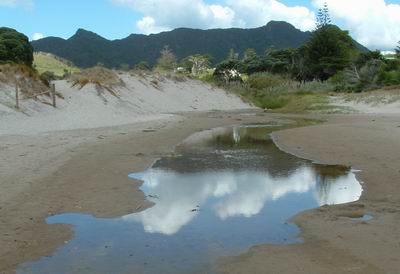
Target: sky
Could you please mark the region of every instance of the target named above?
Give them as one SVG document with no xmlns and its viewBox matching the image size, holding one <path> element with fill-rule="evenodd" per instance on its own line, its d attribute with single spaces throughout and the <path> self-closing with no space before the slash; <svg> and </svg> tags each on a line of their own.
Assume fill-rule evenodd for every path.
<svg viewBox="0 0 400 274">
<path fill-rule="evenodd" d="M 347 30 L 359 42 L 373 50 L 377 49 L 385 51 L 394 49 L 400 38 L 400 0 L 0 0 L 0 25 L 14 28 L 24 33 L 32 40 L 50 36 L 69 38 L 80 28 L 95 32 L 108 39 L 121 39 L 133 33 L 151 34 L 182 27 L 199 28 L 203 29 L 236 27 L 247 28 L 259 27 L 273 20 L 287 21 L 302 30 L 312 30 L 315 26 L 315 16 L 319 7 L 327 2 L 334 23 Z"/>
</svg>

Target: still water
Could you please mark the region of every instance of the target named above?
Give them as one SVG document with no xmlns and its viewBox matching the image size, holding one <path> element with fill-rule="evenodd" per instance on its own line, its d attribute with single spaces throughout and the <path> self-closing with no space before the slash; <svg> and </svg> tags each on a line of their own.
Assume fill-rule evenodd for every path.
<svg viewBox="0 0 400 274">
<path fill-rule="evenodd" d="M 268 135 L 277 128 L 273 126 L 248 125 L 214 129 L 192 135 L 176 148 L 174 155 L 160 159 L 149 169 L 141 173 L 129 174 L 130 178 L 144 181 L 142 189 L 154 206 L 142 212 L 113 219 L 102 219 L 80 214 L 65 214 L 51 217 L 46 220 L 50 224 L 61 223 L 74 225 L 75 237 L 52 256 L 43 258 L 36 262 L 26 263 L 19 269 L 19 273 L 214 273 L 214 265 L 219 257 L 239 254 L 245 251 L 251 246 L 264 243 L 289 244 L 301 241 L 297 237 L 299 230 L 295 225 L 288 224 L 287 220 L 301 211 L 321 206 L 351 202 L 360 199 L 362 188 L 353 171 L 347 167 L 318 165 L 282 152 L 277 148 Z"/>
</svg>

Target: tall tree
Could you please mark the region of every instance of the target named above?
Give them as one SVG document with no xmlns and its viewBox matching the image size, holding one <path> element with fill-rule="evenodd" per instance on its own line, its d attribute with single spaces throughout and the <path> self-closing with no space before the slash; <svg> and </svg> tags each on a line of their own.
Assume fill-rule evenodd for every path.
<svg viewBox="0 0 400 274">
<path fill-rule="evenodd" d="M 331 24 L 331 19 L 328 6 L 326 2 L 325 1 L 323 8 L 319 9 L 317 16 L 317 20 L 316 24 L 318 30 L 319 29 Z"/>
<path fill-rule="evenodd" d="M 167 71 L 174 70 L 176 66 L 176 58 L 169 46 L 164 46 L 160 53 L 160 56 L 157 62 L 157 68 Z"/>
<path fill-rule="evenodd" d="M 306 55 L 307 64 L 310 74 L 306 74 L 320 80 L 326 80 L 345 68 L 350 64 L 352 55 L 356 48 L 353 40 L 347 31 L 342 31 L 339 27 L 332 25 L 327 4 L 325 3 L 324 7 L 319 11 L 316 23 L 317 29 L 313 32 L 310 40 L 304 47 L 303 51 Z"/>
<path fill-rule="evenodd" d="M 256 58 L 257 58 L 257 53 L 254 48 L 249 48 L 245 50 L 244 57 L 244 61 L 248 60 L 252 60 Z"/>
<path fill-rule="evenodd" d="M 397 56 L 400 57 L 400 41 L 397 43 L 399 44 L 395 50 Z"/>
<path fill-rule="evenodd" d="M 192 65 L 191 71 L 194 76 L 196 76 L 201 73 L 205 71 L 206 71 L 210 64 L 210 56 L 207 55 L 203 55 L 198 54 L 190 56 L 189 56 L 188 60 Z"/>
<path fill-rule="evenodd" d="M 347 31 L 343 31 L 336 26 L 331 25 L 327 25 L 313 32 L 312 36 L 309 42 L 305 45 L 308 59 L 308 66 L 314 78 L 321 80 L 326 80 L 338 72 L 345 68 L 350 64 L 352 55 L 356 48 L 352 39 Z"/>
</svg>

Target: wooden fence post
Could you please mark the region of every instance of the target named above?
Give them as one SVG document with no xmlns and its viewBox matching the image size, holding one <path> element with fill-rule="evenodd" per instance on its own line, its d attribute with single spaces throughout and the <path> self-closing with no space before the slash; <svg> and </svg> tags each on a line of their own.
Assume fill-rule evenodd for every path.
<svg viewBox="0 0 400 274">
<path fill-rule="evenodd" d="M 55 84 L 52 84 L 51 88 L 52 100 L 52 104 L 55 109 L 56 107 L 56 95 L 55 88 Z"/>
<path fill-rule="evenodd" d="M 15 84 L 15 91 L 16 105 L 16 109 L 20 109 L 19 102 L 19 91 L 18 82 L 16 79 Z"/>
</svg>

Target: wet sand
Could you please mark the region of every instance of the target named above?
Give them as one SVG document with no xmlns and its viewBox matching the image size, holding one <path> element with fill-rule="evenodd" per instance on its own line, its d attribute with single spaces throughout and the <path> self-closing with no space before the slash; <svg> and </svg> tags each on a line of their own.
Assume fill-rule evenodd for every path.
<svg viewBox="0 0 400 274">
<path fill-rule="evenodd" d="M 85 130 L 77 130 L 30 136 L 0 136 L 0 171 L 1 175 L 0 212 L 0 273 L 13 273 L 19 264 L 51 254 L 73 236 L 73 229 L 66 225 L 47 225 L 44 220 L 47 216 L 70 212 L 88 213 L 97 217 L 116 217 L 143 210 L 151 205 L 138 189 L 140 182 L 129 181 L 127 174 L 145 169 L 161 156 L 171 153 L 176 145 L 192 133 L 214 127 L 246 123 L 269 122 L 282 115 L 261 114 L 251 115 L 240 113 L 217 112 L 180 115 L 170 119 L 117 127 Z M 321 117 L 328 120 L 324 125 L 288 130 L 274 134 L 274 138 L 283 150 L 305 158 L 333 164 L 348 164 L 363 171 L 359 178 L 365 182 L 365 191 L 360 202 L 352 204 L 311 210 L 296 217 L 293 221 L 301 227 L 304 244 L 289 246 L 273 246 L 265 245 L 253 248 L 241 256 L 221 259 L 220 272 L 232 273 L 396 273 L 400 266 L 400 191 L 398 191 L 400 174 L 400 116 L 371 116 L 361 115 Z M 360 216 L 365 213 L 373 215 L 374 219 L 366 223 L 346 218 Z"/>
<path fill-rule="evenodd" d="M 151 206 L 139 189 L 140 183 L 128 179 L 128 174 L 144 170 L 152 165 L 154 161 L 163 156 L 173 152 L 175 146 L 194 132 L 214 127 L 258 121 L 267 122 L 274 119 L 263 116 L 245 115 L 238 113 L 216 112 L 212 113 L 195 113 L 178 115 L 169 120 L 162 120 L 117 127 L 82 130 L 63 131 L 29 136 L 1 136 L 0 171 L 1 176 L 0 209 L 1 220 L 0 227 L 0 273 L 13 273 L 19 264 L 45 256 L 50 255 L 73 236 L 73 229 L 66 225 L 46 225 L 45 217 L 69 212 L 86 213 L 99 217 L 118 217 L 143 210 Z"/>
<path fill-rule="evenodd" d="M 325 124 L 304 128 L 291 129 L 273 134 L 276 143 L 283 150 L 301 157 L 328 164 L 345 164 L 362 171 L 359 175 L 359 179 L 364 182 L 364 191 L 360 201 L 346 205 L 325 207 L 308 211 L 294 217 L 292 221 L 301 227 L 301 236 L 304 240 L 303 244 L 284 246 L 263 245 L 252 248 L 242 255 L 222 260 L 220 267 L 222 273 L 399 273 L 400 263 L 400 116 L 369 115 L 349 116 L 329 116 Z M 367 213 L 374 217 L 371 221 L 352 220 L 348 217 L 359 217 Z"/>
</svg>

